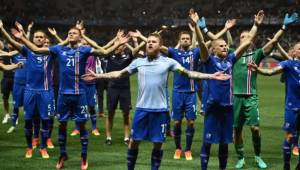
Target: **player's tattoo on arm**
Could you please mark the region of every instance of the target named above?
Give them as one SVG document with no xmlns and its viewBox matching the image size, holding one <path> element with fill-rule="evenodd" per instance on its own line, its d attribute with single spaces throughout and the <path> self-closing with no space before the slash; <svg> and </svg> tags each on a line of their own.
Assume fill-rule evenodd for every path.
<svg viewBox="0 0 300 170">
<path fill-rule="evenodd" d="M 122 69 L 124 70 L 117 71 L 113 71 L 108 73 L 101 74 L 97 74 L 91 70 L 88 71 L 90 72 L 81 76 L 82 79 L 88 81 L 99 79 L 116 79 L 124 77 L 126 77 L 130 76 L 130 74 L 126 68 Z"/>
<path fill-rule="evenodd" d="M 222 72 L 217 72 L 213 74 L 209 74 L 193 71 L 188 70 L 183 68 L 181 68 L 177 71 L 180 73 L 183 75 L 184 75 L 192 79 L 207 79 L 222 80 L 226 80 L 230 79 L 231 76 L 229 75 L 227 75 Z"/>
</svg>

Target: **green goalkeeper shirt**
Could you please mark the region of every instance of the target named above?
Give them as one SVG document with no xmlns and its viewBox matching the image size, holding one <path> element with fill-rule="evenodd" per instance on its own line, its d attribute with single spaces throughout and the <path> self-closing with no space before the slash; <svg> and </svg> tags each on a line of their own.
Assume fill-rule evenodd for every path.
<svg viewBox="0 0 300 170">
<path fill-rule="evenodd" d="M 262 60 L 265 56 L 262 49 L 261 48 L 253 51 L 244 53 L 239 60 L 237 60 L 233 67 L 233 94 L 236 95 L 256 95 L 257 93 L 257 86 L 256 81 L 257 77 L 257 73 L 256 71 L 252 71 L 251 68 L 248 68 L 247 64 L 252 62 L 258 65 Z"/>
</svg>

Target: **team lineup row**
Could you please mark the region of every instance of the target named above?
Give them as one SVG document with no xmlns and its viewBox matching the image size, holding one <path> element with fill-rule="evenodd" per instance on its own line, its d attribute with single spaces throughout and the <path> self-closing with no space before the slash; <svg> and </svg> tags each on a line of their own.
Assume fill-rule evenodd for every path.
<svg viewBox="0 0 300 170">
<path fill-rule="evenodd" d="M 278 67 L 271 70 L 259 68 L 259 64 L 274 48 L 286 29 L 298 19 L 298 13 L 285 16 L 282 27 L 266 45 L 261 48 L 253 50 L 253 40 L 264 17 L 264 11 L 259 11 L 254 18 L 254 23 L 250 31 L 243 31 L 240 36 L 240 45 L 235 49 L 229 49 L 227 42 L 219 38 L 235 25 L 235 20 L 227 20 L 224 29 L 215 35 L 207 29 L 204 17 L 200 18 L 196 12 L 189 10 L 190 26 L 193 36 L 188 32 L 180 32 L 178 45 L 175 49 L 163 46 L 160 34 L 163 30 L 152 33 L 147 37 L 143 36 L 139 31 L 130 32 L 125 36 L 123 31 L 119 31 L 116 37 L 107 45 L 102 47 L 86 36 L 83 24 L 79 22 L 76 26 L 69 30 L 67 39 L 63 40 L 57 36 L 55 29 L 48 29 L 61 43 L 50 47 L 44 31 L 36 31 L 33 35 L 33 44 L 27 37 L 20 24 L 16 25 L 18 29 L 12 29 L 13 39 L 4 28 L 1 20 L 0 25 L 0 31 L 15 51 L 0 53 L 1 56 L 13 57 L 17 64 L 9 65 L 0 65 L 4 69 L 17 69 L 14 86 L 16 97 L 14 95 L 14 109 L 24 105 L 25 125 L 25 135 L 27 143 L 26 158 L 32 158 L 33 120 L 37 111 L 41 120 L 41 140 L 40 151 L 43 158 L 49 158 L 46 147 L 46 143 L 50 136 L 49 131 L 53 125 L 53 116 L 55 112 L 59 122 L 58 137 L 60 149 L 60 155 L 55 169 L 61 169 L 68 158 L 66 147 L 66 136 L 67 122 L 69 118 L 75 120 L 81 143 L 81 169 L 88 169 L 87 153 L 88 143 L 88 133 L 85 127 L 89 115 L 95 119 L 95 79 L 113 79 L 111 86 L 113 90 L 108 101 L 109 105 L 109 112 L 114 112 L 119 98 L 120 102 L 124 96 L 130 100 L 130 90 L 121 90 L 120 85 L 129 89 L 129 82 L 128 77 L 134 73 L 138 73 L 138 94 L 135 112 L 129 138 L 129 120 L 125 125 L 125 141 L 128 145 L 127 158 L 127 166 L 129 170 L 134 169 L 137 158 L 139 145 L 142 140 L 147 140 L 153 142 L 153 148 L 151 158 L 151 170 L 159 169 L 163 154 L 162 145 L 165 140 L 169 117 L 167 82 L 169 70 L 174 73 L 171 116 L 174 121 L 173 135 L 176 148 L 173 159 L 179 159 L 181 155 L 181 125 L 183 117 L 187 119 L 185 156 L 187 160 L 192 160 L 191 146 L 194 134 L 194 122 L 196 118 L 196 100 L 199 83 L 193 79 L 204 79 L 202 97 L 203 109 L 205 113 L 203 140 L 200 157 L 201 161 L 201 169 L 206 170 L 208 166 L 211 144 L 219 144 L 219 169 L 226 169 L 228 154 L 228 144 L 233 142 L 238 156 L 238 161 L 235 168 L 240 169 L 245 165 L 242 129 L 244 124 L 250 125 L 251 129 L 256 163 L 259 168 L 267 168 L 267 164 L 260 158 L 261 140 L 259 129 L 259 121 L 258 100 L 256 92 L 256 80 L 257 72 L 266 75 L 271 75 L 284 72 L 283 79 L 286 84 L 286 100 L 284 129 L 287 133 L 283 148 L 284 158 L 284 169 L 290 169 L 290 157 L 292 144 L 298 133 L 298 113 L 300 106 L 300 92 L 297 90 L 300 78 L 299 73 L 300 44 L 298 42 L 287 54 L 283 49 L 279 48 L 285 61 L 280 62 Z M 94 56 L 108 55 L 116 51 L 120 55 L 111 62 L 119 62 L 112 68 L 108 65 L 109 73 L 102 73 L 101 68 L 96 66 L 97 60 Z M 53 64 L 56 59 L 58 63 L 59 86 L 58 97 L 55 104 L 53 89 Z M 125 99 L 121 108 L 124 113 L 128 117 L 130 101 Z M 133 47 L 127 43 L 131 39 L 141 38 L 142 42 Z M 146 45 L 146 50 L 143 57 L 132 58 L 144 52 L 139 50 Z M 125 48 L 131 49 L 130 57 L 123 55 Z M 205 42 L 203 37 L 202 32 L 213 40 Z M 106 136 L 111 137 L 112 124 L 107 127 L 110 131 Z M 23 80 L 17 73 L 23 69 Z M 296 169 L 300 169 L 299 163 Z"/>
</svg>

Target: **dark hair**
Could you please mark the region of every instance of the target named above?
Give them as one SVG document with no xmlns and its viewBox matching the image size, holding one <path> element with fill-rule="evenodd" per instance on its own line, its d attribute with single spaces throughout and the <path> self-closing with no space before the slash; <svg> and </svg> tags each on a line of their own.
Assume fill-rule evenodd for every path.
<svg viewBox="0 0 300 170">
<path fill-rule="evenodd" d="M 38 32 L 39 32 L 43 33 L 46 38 L 46 33 L 42 30 L 36 30 L 36 31 L 35 30 L 33 34 L 37 33 Z"/>
<path fill-rule="evenodd" d="M 179 34 L 178 38 L 180 39 L 180 37 L 184 34 L 186 34 L 190 36 L 191 37 L 190 33 L 187 31 L 181 31 Z"/>
<path fill-rule="evenodd" d="M 150 33 L 148 37 L 152 36 L 155 37 L 159 39 L 159 44 L 162 45 L 163 43 L 163 41 L 161 35 L 157 33 Z"/>
<path fill-rule="evenodd" d="M 81 31 L 79 28 L 75 27 L 71 27 L 68 32 L 73 29 L 78 31 L 80 36 L 82 36 Z"/>
</svg>

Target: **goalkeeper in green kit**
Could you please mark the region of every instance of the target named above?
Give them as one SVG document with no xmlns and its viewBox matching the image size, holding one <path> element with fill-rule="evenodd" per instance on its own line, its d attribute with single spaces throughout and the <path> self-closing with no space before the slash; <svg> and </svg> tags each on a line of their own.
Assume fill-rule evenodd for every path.
<svg viewBox="0 0 300 170">
<path fill-rule="evenodd" d="M 252 138 L 255 155 L 255 162 L 259 168 L 267 168 L 266 163 L 262 160 L 260 156 L 261 148 L 261 138 L 259 128 L 259 116 L 258 103 L 257 90 L 256 83 L 257 75 L 256 71 L 251 70 L 248 64 L 253 63 L 259 65 L 263 58 L 267 56 L 271 52 L 273 48 L 288 26 L 295 22 L 299 16 L 295 13 L 291 15 L 286 14 L 282 27 L 266 45 L 261 48 L 253 49 L 253 44 L 249 47 L 248 51 L 244 53 L 240 59 L 236 62 L 233 68 L 233 96 L 234 101 L 233 105 L 234 111 L 234 139 L 235 149 L 238 157 L 238 161 L 234 168 L 238 169 L 243 168 L 245 164 L 244 153 L 243 139 L 242 130 L 244 124 L 249 125 L 252 133 Z M 249 35 L 249 31 L 243 31 L 240 36 L 240 43 L 246 40 Z"/>
</svg>

